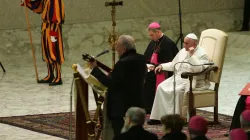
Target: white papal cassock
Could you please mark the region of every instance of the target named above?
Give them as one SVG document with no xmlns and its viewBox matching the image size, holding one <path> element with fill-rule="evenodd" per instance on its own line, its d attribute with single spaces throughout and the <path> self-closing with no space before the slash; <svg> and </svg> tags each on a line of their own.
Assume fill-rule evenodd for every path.
<svg viewBox="0 0 250 140">
<path fill-rule="evenodd" d="M 176 67 L 176 75 L 175 80 L 176 78 L 175 110 L 175 114 L 180 114 L 182 105 L 184 92 L 187 92 L 189 89 L 189 81 L 190 80 L 181 78 L 181 74 L 184 72 L 200 72 L 206 68 L 207 68 L 207 65 L 199 66 L 192 66 L 186 63 L 182 63 L 176 64 L 177 62 L 188 62 L 194 65 L 204 64 L 205 63 L 209 63 L 209 59 L 208 56 L 203 48 L 197 46 L 193 55 L 190 58 L 189 52 L 185 50 L 185 48 L 179 51 L 179 52 L 176 56 L 172 62 L 161 64 L 164 71 L 172 71 L 174 70 L 174 66 L 176 63 L 175 69 Z M 174 84 L 173 86 L 174 80 L 174 75 L 164 81 L 160 84 L 159 85 L 157 89 L 156 94 L 151 113 L 150 119 L 159 120 L 160 120 L 161 116 L 168 114 L 174 114 Z M 194 77 L 193 80 L 192 86 L 194 90 L 204 89 L 208 89 L 210 85 L 209 81 L 206 80 L 205 76 L 200 76 L 198 77 Z M 186 116 L 188 114 L 181 114 L 182 116 Z"/>
</svg>

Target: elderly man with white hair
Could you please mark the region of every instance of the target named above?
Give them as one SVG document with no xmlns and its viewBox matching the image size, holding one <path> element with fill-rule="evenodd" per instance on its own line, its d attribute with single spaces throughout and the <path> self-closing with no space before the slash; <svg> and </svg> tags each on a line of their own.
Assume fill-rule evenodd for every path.
<svg viewBox="0 0 250 140">
<path fill-rule="evenodd" d="M 188 114 L 181 114 L 181 110 L 183 99 L 184 93 L 189 90 L 189 80 L 181 78 L 181 74 L 184 72 L 201 72 L 208 66 L 200 64 L 209 63 L 209 59 L 204 49 L 198 46 L 198 39 L 196 35 L 191 33 L 185 37 L 184 42 L 184 48 L 179 51 L 172 62 L 164 63 L 155 68 L 155 72 L 164 71 L 174 71 L 174 65 L 175 67 L 175 80 L 176 84 L 175 89 L 175 94 L 174 91 L 174 75 L 162 82 L 157 88 L 156 95 L 151 113 L 150 119 L 148 122 L 149 125 L 160 124 L 160 120 L 161 116 L 168 114 L 180 114 L 184 116 Z M 209 81 L 203 75 L 198 77 L 194 77 L 192 85 L 193 89 L 208 89 L 210 85 Z M 191 66 L 193 65 L 202 65 L 200 66 Z M 179 63 L 181 62 L 189 62 L 187 63 Z M 174 94 L 175 96 L 175 103 L 174 100 Z M 175 107 L 175 112 L 174 110 Z"/>
<path fill-rule="evenodd" d="M 108 87 L 107 96 L 105 100 L 107 104 L 107 121 L 111 121 L 111 125 L 113 129 L 115 135 L 120 134 L 124 123 L 124 119 L 123 118 L 128 108 L 133 107 L 144 107 L 143 96 L 143 87 L 147 71 L 146 62 L 146 58 L 142 55 L 137 53 L 135 44 L 135 40 L 132 36 L 128 35 L 121 35 L 117 41 L 115 49 L 118 55 L 119 59 L 116 63 L 111 73 L 107 75 L 101 71 L 101 70 L 97 65 L 96 61 L 89 63 L 90 67 L 92 70 L 91 74 L 96 78 L 104 85 Z"/>
<path fill-rule="evenodd" d="M 114 137 L 113 140 L 158 140 L 158 136 L 144 129 L 143 125 L 144 125 L 146 114 L 145 110 L 141 108 L 137 107 L 132 107 L 127 110 L 127 111 L 124 118 L 124 125 L 121 132 L 122 132 L 121 134 Z"/>
</svg>

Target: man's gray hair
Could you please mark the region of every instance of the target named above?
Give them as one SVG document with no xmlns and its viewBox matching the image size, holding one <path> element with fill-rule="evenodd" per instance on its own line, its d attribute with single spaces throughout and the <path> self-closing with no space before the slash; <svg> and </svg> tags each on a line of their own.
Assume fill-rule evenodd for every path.
<svg viewBox="0 0 250 140">
<path fill-rule="evenodd" d="M 241 114 L 240 117 L 240 121 L 243 129 L 244 128 L 250 128 L 250 121 L 244 120 Z"/>
<path fill-rule="evenodd" d="M 128 35 L 122 35 L 118 38 L 120 39 L 122 44 L 124 45 L 127 50 L 130 50 L 135 49 L 133 50 L 137 49 L 135 47 L 135 40 L 132 36 Z"/>
<path fill-rule="evenodd" d="M 128 109 L 126 113 L 126 117 L 129 117 L 133 123 L 139 125 L 143 125 L 145 121 L 146 113 L 144 109 L 137 107 L 132 107 Z"/>
</svg>

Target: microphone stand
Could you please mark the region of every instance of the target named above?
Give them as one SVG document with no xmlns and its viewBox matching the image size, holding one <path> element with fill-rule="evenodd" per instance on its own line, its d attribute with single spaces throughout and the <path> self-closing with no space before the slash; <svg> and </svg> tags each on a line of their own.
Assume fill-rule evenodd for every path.
<svg viewBox="0 0 250 140">
<path fill-rule="evenodd" d="M 174 80 L 173 84 L 174 90 L 174 115 L 175 113 L 175 102 L 176 88 L 176 77 L 175 79 L 176 73 L 176 69 L 175 68 L 176 64 L 182 63 L 186 63 L 192 66 L 197 66 L 210 65 L 214 65 L 214 63 L 210 62 L 211 63 L 207 63 L 196 65 L 192 64 L 188 62 L 178 62 L 174 64 L 174 72 L 173 70 L 174 74 Z"/>
<path fill-rule="evenodd" d="M 71 86 L 70 97 L 70 111 L 69 120 L 70 118 L 69 123 L 70 121 L 69 130 L 69 140 L 72 140 L 72 109 L 73 111 L 72 107 L 73 109 L 72 104 L 73 100 L 72 102 L 73 98 L 72 100 L 73 96 L 72 95 L 74 82 L 74 78 L 73 78 Z"/>
<path fill-rule="evenodd" d="M 0 65 L 4 73 L 6 72 L 1 62 L 0 61 Z"/>
<path fill-rule="evenodd" d="M 176 46 L 178 43 L 180 39 L 181 41 L 181 50 L 183 47 L 183 42 L 184 42 L 182 30 L 182 19 L 181 14 L 182 16 L 181 9 L 181 5 L 180 0 L 178 0 L 179 4 L 179 17 L 180 31 L 180 35 L 177 40 L 176 42 Z"/>
</svg>

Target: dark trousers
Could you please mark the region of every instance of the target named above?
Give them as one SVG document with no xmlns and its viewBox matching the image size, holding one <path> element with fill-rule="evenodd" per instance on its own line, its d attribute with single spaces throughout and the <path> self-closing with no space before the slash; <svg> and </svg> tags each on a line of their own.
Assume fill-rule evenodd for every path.
<svg viewBox="0 0 250 140">
<path fill-rule="evenodd" d="M 121 134 L 121 130 L 122 130 L 124 124 L 124 120 L 123 117 L 115 117 L 117 118 L 113 118 L 111 119 L 112 127 L 114 132 L 114 136 L 116 136 L 120 134 Z"/>
</svg>

